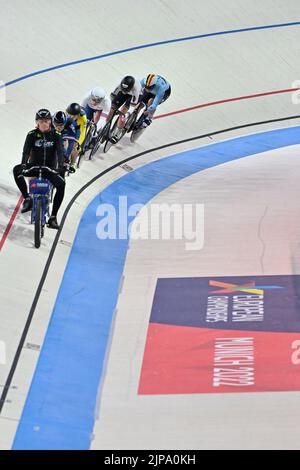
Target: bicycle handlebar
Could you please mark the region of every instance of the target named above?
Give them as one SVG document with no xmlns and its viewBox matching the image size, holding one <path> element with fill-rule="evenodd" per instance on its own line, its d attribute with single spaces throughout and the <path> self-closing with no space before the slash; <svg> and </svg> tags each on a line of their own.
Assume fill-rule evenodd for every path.
<svg viewBox="0 0 300 470">
<path fill-rule="evenodd" d="M 51 172 L 52 173 L 59 174 L 59 172 L 46 166 L 42 165 L 36 165 L 22 171 L 22 174 L 25 176 L 33 170 L 37 170 L 36 169 L 43 171 L 43 170 L 47 170 Z"/>
<path fill-rule="evenodd" d="M 78 140 L 75 138 L 71 136 L 64 136 L 63 135 L 62 140 L 69 140 L 74 141 L 80 145 Z"/>
</svg>

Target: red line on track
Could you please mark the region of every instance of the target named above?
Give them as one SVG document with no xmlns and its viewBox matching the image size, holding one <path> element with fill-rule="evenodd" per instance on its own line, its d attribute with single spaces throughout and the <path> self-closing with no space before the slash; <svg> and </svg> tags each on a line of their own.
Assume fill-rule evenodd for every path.
<svg viewBox="0 0 300 470">
<path fill-rule="evenodd" d="M 286 93 L 290 93 L 295 91 L 300 90 L 300 88 L 292 88 L 290 89 L 286 89 L 267 92 L 256 94 L 248 95 L 232 98 L 216 101 L 206 103 L 191 107 L 156 116 L 154 119 L 157 119 L 166 117 L 198 109 L 211 106 L 237 101 L 256 98 L 271 95 Z"/>
<path fill-rule="evenodd" d="M 16 206 L 13 212 L 5 230 L 0 240 L 0 253 L 6 240 L 19 210 L 23 200 L 23 196 L 20 196 L 20 197 Z"/>
</svg>

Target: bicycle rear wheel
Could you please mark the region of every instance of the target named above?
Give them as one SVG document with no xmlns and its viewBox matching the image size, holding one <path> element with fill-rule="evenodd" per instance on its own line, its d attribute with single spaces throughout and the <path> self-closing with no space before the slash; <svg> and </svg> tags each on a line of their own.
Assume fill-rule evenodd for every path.
<svg viewBox="0 0 300 470">
<path fill-rule="evenodd" d="M 41 243 L 42 229 L 42 200 L 38 197 L 36 201 L 35 214 L 35 220 L 34 239 L 34 243 L 36 248 L 39 248 Z"/>
<path fill-rule="evenodd" d="M 110 139 L 108 139 L 105 144 L 103 150 L 104 153 L 107 153 L 113 144 Z"/>
</svg>

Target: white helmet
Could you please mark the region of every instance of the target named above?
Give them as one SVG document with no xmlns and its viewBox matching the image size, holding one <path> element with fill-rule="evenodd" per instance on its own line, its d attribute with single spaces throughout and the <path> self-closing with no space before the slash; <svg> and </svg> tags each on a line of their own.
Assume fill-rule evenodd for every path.
<svg viewBox="0 0 300 470">
<path fill-rule="evenodd" d="M 104 99 L 106 94 L 104 90 L 100 87 L 96 87 L 92 89 L 91 94 L 91 99 L 96 102 L 99 103 Z"/>
</svg>

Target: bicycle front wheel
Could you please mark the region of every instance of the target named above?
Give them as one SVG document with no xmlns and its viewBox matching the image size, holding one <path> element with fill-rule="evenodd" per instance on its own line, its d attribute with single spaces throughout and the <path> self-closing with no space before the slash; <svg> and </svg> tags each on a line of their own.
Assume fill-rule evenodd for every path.
<svg viewBox="0 0 300 470">
<path fill-rule="evenodd" d="M 134 111 L 129 117 L 124 127 L 126 128 L 126 132 L 128 132 L 128 133 L 132 131 L 135 124 L 137 120 L 137 112 Z"/>
<path fill-rule="evenodd" d="M 80 167 L 81 161 L 83 156 L 83 152 L 81 151 L 80 151 L 77 158 L 77 169 L 81 168 Z"/>
<path fill-rule="evenodd" d="M 136 130 L 133 130 L 130 137 L 130 141 L 133 143 L 135 143 L 138 139 L 143 133 L 145 130 L 145 128 L 140 128 Z"/>
<path fill-rule="evenodd" d="M 113 144 L 110 139 L 108 139 L 105 144 L 103 150 L 104 153 L 108 152 L 108 151 L 111 147 Z"/>
<path fill-rule="evenodd" d="M 90 152 L 89 156 L 89 160 L 91 160 L 94 155 L 96 154 L 100 147 L 102 140 L 103 135 L 103 131 L 99 133 L 97 137 L 94 145 Z"/>
<path fill-rule="evenodd" d="M 41 243 L 42 229 L 42 202 L 40 198 L 37 198 L 36 202 L 35 215 L 35 222 L 34 239 L 34 243 L 36 248 L 39 248 Z"/>
<path fill-rule="evenodd" d="M 114 123 L 112 124 L 107 136 L 107 139 L 105 144 L 103 150 L 104 153 L 108 152 L 108 151 L 114 143 L 111 141 L 111 137 L 114 136 L 117 129 L 118 117 L 118 115 L 116 115 L 115 118 Z"/>
</svg>

